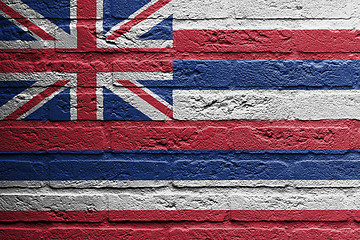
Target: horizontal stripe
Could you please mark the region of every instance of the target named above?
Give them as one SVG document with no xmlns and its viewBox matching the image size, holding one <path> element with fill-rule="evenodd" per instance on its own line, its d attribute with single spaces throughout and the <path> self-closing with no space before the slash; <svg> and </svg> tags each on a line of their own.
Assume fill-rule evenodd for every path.
<svg viewBox="0 0 360 240">
<path fill-rule="evenodd" d="M 160 82 L 151 81 L 156 86 L 167 86 L 176 89 L 198 90 L 209 89 L 223 89 L 240 90 L 263 89 L 292 90 L 341 89 L 358 89 L 360 81 L 358 70 L 360 65 L 360 61 L 356 60 L 174 60 L 173 63 L 174 81 Z"/>
<path fill-rule="evenodd" d="M 266 42 L 254 41 L 246 45 L 239 43 L 227 44 L 222 41 L 220 35 L 218 40 L 219 44 L 212 44 L 207 41 L 199 41 L 199 44 L 186 36 L 182 36 L 183 31 L 174 31 L 174 48 L 165 50 L 153 49 L 141 49 L 141 51 L 131 52 L 124 48 L 100 49 L 92 49 L 92 61 L 105 63 L 97 66 L 96 70 L 100 72 L 129 71 L 139 72 L 144 70 L 149 71 L 171 71 L 171 61 L 187 59 L 191 60 L 196 59 L 201 59 L 205 60 L 214 59 L 247 59 L 259 60 L 267 59 L 272 60 L 277 59 L 300 60 L 327 59 L 340 60 L 338 59 L 356 60 L 360 59 L 359 38 L 356 38 L 358 31 L 338 30 L 324 30 L 320 31 L 310 30 L 293 30 L 294 34 L 302 34 L 297 38 L 291 38 L 286 46 L 291 45 L 292 47 L 284 51 L 285 43 L 274 40 L 264 41 Z M 30 49 L 16 49 L 16 51 L 19 55 L 14 56 L 14 50 L 3 50 L 0 54 L 0 59 L 7 59 L 2 62 L 1 72 L 19 72 L 24 71 L 29 72 L 38 71 L 44 71 L 42 62 L 37 60 L 45 54 L 48 61 L 53 63 L 51 71 L 74 72 L 89 72 L 89 66 L 80 60 L 84 53 L 59 52 L 53 49 L 42 49 L 35 52 Z M 31 66 L 25 61 L 18 61 L 28 55 L 31 51 Z M 188 36 L 197 35 L 191 30 L 184 30 Z M 121 63 L 118 54 L 103 54 L 108 52 L 122 53 L 127 52 L 121 55 Z M 212 34 L 201 31 L 201 35 L 207 36 Z M 141 59 L 141 61 L 134 64 L 134 59 Z M 274 30 L 281 36 L 281 31 Z M 62 69 L 62 65 L 66 65 L 66 69 Z M 208 50 L 202 51 L 201 46 Z M 162 67 L 157 64 L 163 63 Z M 265 34 L 261 30 L 260 34 Z M 236 47 L 233 51 L 232 46 Z M 240 38 L 234 37 L 235 40 Z M 303 37 L 306 41 L 301 40 Z"/>
<path fill-rule="evenodd" d="M 177 51 L 187 53 L 183 58 L 188 59 L 278 59 L 277 55 L 282 54 L 288 55 L 279 58 L 292 59 L 359 59 L 351 57 L 351 53 L 355 53 L 360 51 L 359 45 L 360 41 L 357 37 L 359 30 L 349 30 L 343 29 L 323 30 L 319 29 L 307 30 L 291 30 L 291 28 L 284 28 L 287 30 L 274 30 L 275 26 L 271 26 L 268 30 L 260 28 L 248 29 L 240 27 L 227 30 L 222 29 L 218 30 L 184 30 L 174 31 L 174 47 Z M 229 54 L 231 53 L 250 53 L 247 57 Z M 263 53 L 261 57 L 253 57 L 257 53 Z M 314 53 L 332 53 L 324 56 Z M 307 54 L 300 57 L 296 55 L 307 52 Z M 269 57 L 269 53 L 276 53 Z M 313 55 L 307 57 L 309 53 Z"/>
<path fill-rule="evenodd" d="M 173 1 L 174 15 L 174 29 L 237 29 L 242 28 L 267 29 L 296 28 L 294 29 L 314 28 L 315 25 L 317 28 L 326 29 L 343 28 L 350 29 L 358 27 L 356 20 L 353 15 L 357 6 L 357 2 L 353 0 L 340 2 L 317 1 L 305 0 L 296 3 L 279 0 L 269 2 L 260 0 L 231 1 L 201 0 L 195 0 L 190 2 L 180 1 Z"/>
<path fill-rule="evenodd" d="M 143 239 L 176 240 L 201 239 L 310 239 L 315 237 L 320 240 L 324 239 L 359 239 L 360 231 L 356 220 L 349 217 L 358 215 L 358 211 L 242 211 L 238 214 L 261 216 L 265 220 L 245 221 L 238 221 L 232 217 L 233 211 L 176 211 L 172 212 L 150 211 L 126 212 L 131 215 L 139 214 L 137 222 L 125 221 L 116 223 L 112 221 L 114 212 L 110 212 L 110 217 L 106 216 L 107 212 L 97 212 L 87 213 L 94 223 L 83 221 L 76 223 L 72 218 L 82 213 L 78 212 L 62 212 L 56 213 L 60 215 L 56 220 L 61 222 L 35 222 L 5 223 L 0 229 L 0 239 L 75 239 L 107 239 L 111 240 L 124 239 L 134 240 Z M 322 221 L 302 220 L 295 220 L 312 214 L 323 217 Z M 347 221 L 330 221 L 337 215 L 348 216 Z M 280 215 L 287 215 L 289 220 L 269 220 L 264 218 L 275 219 Z M 102 215 L 105 219 L 105 224 L 99 224 Z M 71 217 L 66 223 L 62 218 Z M 157 215 L 160 220 L 148 216 Z M 141 218 L 150 219 L 141 222 Z M 181 218 L 190 220 L 182 221 Z M 52 213 L 39 214 L 42 215 L 50 214 Z M 212 219 L 219 219 L 218 221 Z"/>
<path fill-rule="evenodd" d="M 47 187 L 41 188 L 18 189 L 14 188 L 2 189 L 0 197 L 0 211 L 93 211 L 116 210 L 360 210 L 359 198 L 360 194 L 358 186 L 351 187 L 351 194 L 349 194 L 342 188 L 318 188 L 264 187 L 215 187 L 209 186 L 198 188 L 173 188 L 175 187 L 140 189 L 135 188 L 121 189 L 113 189 L 113 191 L 109 191 L 105 189 L 75 189 L 71 188 L 63 189 L 55 189 Z"/>
<path fill-rule="evenodd" d="M 185 90 L 175 90 L 173 93 L 173 101 L 174 119 L 179 120 L 320 120 L 355 119 L 360 120 L 360 90 L 315 90 L 311 91 L 299 90 Z"/>
<path fill-rule="evenodd" d="M 111 76 L 111 80 L 113 80 L 113 84 L 117 84 L 118 82 L 116 81 L 121 80 L 127 80 L 131 81 L 136 80 L 134 81 L 145 80 L 172 80 L 173 76 L 172 72 L 113 72 Z M 100 74 L 102 73 L 98 73 L 97 77 L 100 78 L 105 78 Z"/>
<path fill-rule="evenodd" d="M 360 218 L 360 210 L 125 210 L 119 211 L 111 210 L 109 211 L 60 211 L 56 212 L 52 211 L 0 211 L 0 222 L 13 222 L 20 221 L 24 222 L 31 221 L 35 221 L 78 222 L 101 222 L 108 219 L 110 221 L 196 221 L 222 221 L 226 220 L 247 222 L 272 221 L 301 221 L 324 222 L 342 222 L 356 220 L 357 222 Z M 187 222 L 186 224 L 191 224 Z"/>
<path fill-rule="evenodd" d="M 57 181 L 68 180 L 125 180 L 121 182 L 99 182 L 100 186 L 112 186 L 125 187 L 129 185 L 138 186 L 152 184 L 146 181 L 128 183 L 129 180 L 209 180 L 210 185 L 214 184 L 211 180 L 360 180 L 360 153 L 356 151 L 345 152 L 337 151 L 316 151 L 312 152 L 300 151 L 265 152 L 209 151 L 173 151 L 169 152 L 159 151 L 148 152 L 144 151 L 137 152 L 61 152 L 17 152 L 1 153 L 0 172 L 5 173 L 0 176 L 1 181 L 17 181 L 12 183 L 3 183 L 2 187 L 17 186 L 23 186 L 17 180 L 53 180 Z M 76 182 L 74 186 L 95 186 L 96 182 L 88 182 Z M 193 183 L 185 182 L 185 184 L 205 186 L 207 182 L 198 182 Z M 215 182 L 221 185 L 236 184 L 240 182 Z M 353 185 L 354 181 L 340 183 Z M 156 182 L 161 186 L 167 182 Z M 38 187 L 44 185 L 37 182 Z M 281 184 L 275 181 L 274 185 Z M 245 181 L 244 184 L 251 184 Z M 33 182 L 29 186 L 33 186 Z"/>
<path fill-rule="evenodd" d="M 77 121 L 61 122 L 39 121 L 0 121 L 0 131 L 3 141 L 0 151 L 58 151 L 115 150 L 121 151 L 138 150 L 343 150 L 360 149 L 358 138 L 358 121 L 352 121 L 143 121 L 139 122 L 125 121 Z"/>
</svg>

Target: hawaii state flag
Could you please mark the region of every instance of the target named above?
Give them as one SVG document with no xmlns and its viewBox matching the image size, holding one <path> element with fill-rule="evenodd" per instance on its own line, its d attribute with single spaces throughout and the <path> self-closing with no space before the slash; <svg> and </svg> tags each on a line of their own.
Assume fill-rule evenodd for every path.
<svg viewBox="0 0 360 240">
<path fill-rule="evenodd" d="M 0 13 L 0 238 L 9 239 L 68 238 L 133 239 L 232 239 L 236 237 L 247 239 L 267 238 L 322 239 L 334 237 L 358 239 L 360 166 L 359 120 L 360 116 L 360 42 L 358 26 L 358 5 L 356 1 L 281 1 L 245 0 L 239 1 L 193 0 L 0 0 Z"/>
</svg>

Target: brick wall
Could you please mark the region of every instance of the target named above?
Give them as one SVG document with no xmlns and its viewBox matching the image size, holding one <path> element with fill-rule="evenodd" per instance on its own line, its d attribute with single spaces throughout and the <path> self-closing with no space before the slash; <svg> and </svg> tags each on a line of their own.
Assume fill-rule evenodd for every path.
<svg viewBox="0 0 360 240">
<path fill-rule="evenodd" d="M 7 0 L 0 4 L 0 130 L 0 239 L 359 239 L 360 154 L 359 129 L 360 40 L 359 36 L 360 10 L 356 0 L 337 1 L 323 0 L 319 1 L 209 0 L 137 1 L 101 0 L 15 1 Z M 138 9 L 139 18 L 127 20 Z"/>
</svg>

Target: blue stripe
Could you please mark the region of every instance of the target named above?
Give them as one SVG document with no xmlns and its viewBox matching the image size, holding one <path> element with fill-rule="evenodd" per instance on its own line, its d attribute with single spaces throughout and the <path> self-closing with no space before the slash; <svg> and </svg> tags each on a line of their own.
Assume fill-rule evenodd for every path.
<svg viewBox="0 0 360 240">
<path fill-rule="evenodd" d="M 178 60 L 173 62 L 174 80 L 169 82 L 176 88 L 181 89 L 303 89 L 307 90 L 318 89 L 358 89 L 360 81 L 360 60 Z M 164 84 L 166 81 L 159 83 L 152 84 Z"/>
<path fill-rule="evenodd" d="M 183 151 L 140 151 L 118 152 L 102 152 L 3 152 L 0 156 L 0 180 L 125 180 L 351 180 L 360 179 L 360 151 Z"/>
</svg>

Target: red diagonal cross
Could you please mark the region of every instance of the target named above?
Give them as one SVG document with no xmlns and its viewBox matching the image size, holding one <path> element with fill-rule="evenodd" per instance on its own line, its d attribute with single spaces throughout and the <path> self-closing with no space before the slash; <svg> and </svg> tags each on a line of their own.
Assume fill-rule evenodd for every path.
<svg viewBox="0 0 360 240">
<path fill-rule="evenodd" d="M 118 72 L 135 71 L 140 72 L 149 71 L 157 72 L 161 71 L 166 72 L 172 71 L 171 61 L 167 60 L 160 60 L 161 64 L 157 64 L 157 59 L 161 59 L 164 54 L 171 58 L 171 50 L 162 50 L 158 53 L 159 49 L 151 50 L 136 51 L 136 49 L 129 50 L 123 49 L 97 49 L 96 42 L 96 0 L 77 0 L 77 49 L 24 49 L 0 50 L 0 60 L 10 59 L 2 64 L 1 72 L 39 72 L 46 71 L 73 72 L 77 73 L 77 120 L 97 120 L 96 110 L 97 106 L 96 97 L 96 72 Z M 153 59 L 156 59 L 147 61 L 145 59 Z M 19 54 L 14 54 L 14 52 L 19 52 Z M 164 0 L 167 2 L 172 0 Z M 31 25 L 36 31 L 35 27 Z"/>
</svg>

